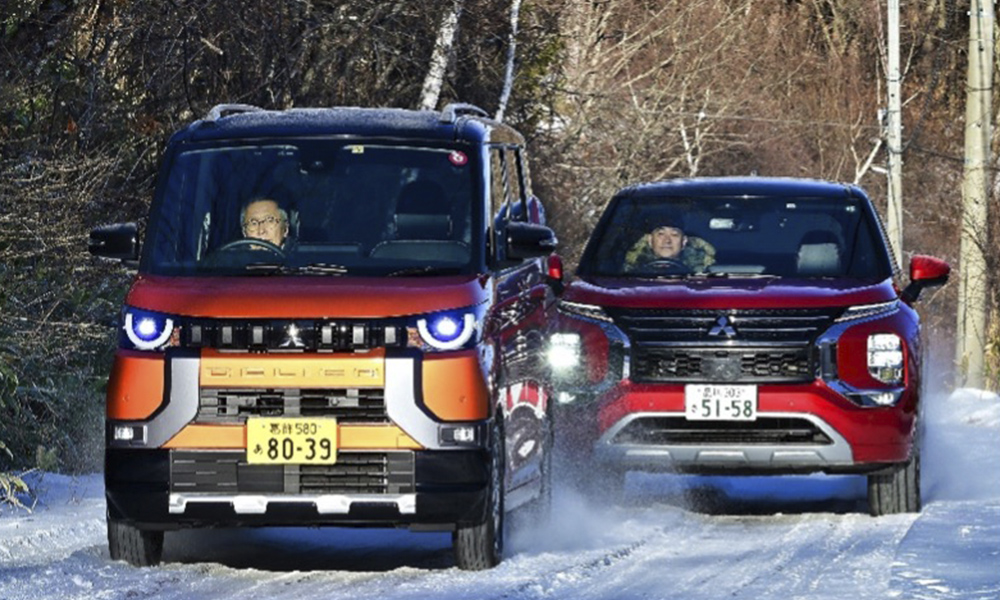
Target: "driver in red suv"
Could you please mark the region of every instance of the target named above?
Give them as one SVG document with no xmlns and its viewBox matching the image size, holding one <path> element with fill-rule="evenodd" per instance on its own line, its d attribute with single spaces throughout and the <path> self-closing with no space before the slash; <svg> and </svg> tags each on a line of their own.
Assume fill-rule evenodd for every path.
<svg viewBox="0 0 1000 600">
<path fill-rule="evenodd" d="M 818 181 L 757 178 L 692 179 L 636 185 L 622 190 L 611 200 L 584 250 L 575 279 L 566 288 L 559 305 L 558 332 L 552 336 L 548 355 L 558 387 L 560 434 L 576 457 L 590 456 L 585 476 L 601 490 L 621 488 L 626 470 L 667 470 L 722 474 L 854 473 L 868 476 L 870 509 L 873 515 L 920 510 L 918 429 L 921 361 L 920 321 L 912 306 L 923 288 L 945 283 L 949 265 L 928 256 L 912 257 L 909 282 L 903 287 L 876 213 L 866 194 L 856 186 Z"/>
</svg>

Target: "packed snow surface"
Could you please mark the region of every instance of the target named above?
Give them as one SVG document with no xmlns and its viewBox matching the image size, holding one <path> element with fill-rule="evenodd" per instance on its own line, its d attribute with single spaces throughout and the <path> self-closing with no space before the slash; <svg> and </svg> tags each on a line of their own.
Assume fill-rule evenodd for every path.
<svg viewBox="0 0 1000 600">
<path fill-rule="evenodd" d="M 1000 397 L 970 389 L 928 398 L 923 453 L 924 510 L 918 515 L 868 516 L 864 478 L 822 476 L 733 478 L 630 474 L 624 499 L 614 506 L 599 505 L 562 488 L 556 490 L 554 515 L 547 528 L 512 534 L 504 563 L 488 572 L 463 572 L 454 567 L 449 535 L 390 530 L 312 529 L 206 530 L 167 533 L 163 566 L 141 570 L 109 559 L 105 536 L 103 488 L 100 475 L 74 478 L 48 474 L 32 480 L 38 497 L 32 512 L 3 508 L 0 517 L 0 600 L 157 598 L 328 599 L 572 598 L 785 599 L 1000 599 Z"/>
</svg>

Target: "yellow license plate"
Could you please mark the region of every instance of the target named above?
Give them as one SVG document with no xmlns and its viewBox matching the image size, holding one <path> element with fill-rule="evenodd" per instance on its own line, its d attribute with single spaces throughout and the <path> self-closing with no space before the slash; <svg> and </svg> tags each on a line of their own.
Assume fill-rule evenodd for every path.
<svg viewBox="0 0 1000 600">
<path fill-rule="evenodd" d="M 272 418 L 250 417 L 246 421 L 247 441 L 247 464 L 332 464 L 336 462 L 338 439 L 337 419 L 327 418 L 316 419 L 306 418 Z"/>
</svg>

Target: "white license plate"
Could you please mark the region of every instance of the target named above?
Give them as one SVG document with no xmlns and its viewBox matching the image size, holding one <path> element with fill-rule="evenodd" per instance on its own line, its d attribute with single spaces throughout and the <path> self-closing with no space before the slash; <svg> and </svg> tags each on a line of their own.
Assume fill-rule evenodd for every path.
<svg viewBox="0 0 1000 600">
<path fill-rule="evenodd" d="M 703 384 L 687 384 L 685 388 L 685 416 L 687 420 L 751 421 L 757 420 L 757 385 L 725 385 Z"/>
</svg>

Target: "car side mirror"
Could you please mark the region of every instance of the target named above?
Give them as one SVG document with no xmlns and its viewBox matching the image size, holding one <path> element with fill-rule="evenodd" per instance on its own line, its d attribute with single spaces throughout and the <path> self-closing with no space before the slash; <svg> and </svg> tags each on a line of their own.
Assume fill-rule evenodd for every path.
<svg viewBox="0 0 1000 600">
<path fill-rule="evenodd" d="M 506 259 L 511 260 L 522 260 L 546 256 L 555 251 L 558 241 L 552 229 L 542 225 L 527 222 L 511 221 L 506 226 Z"/>
<path fill-rule="evenodd" d="M 96 256 L 109 259 L 120 260 L 127 266 L 137 266 L 139 255 L 139 246 L 137 238 L 137 224 L 130 222 L 97 227 L 90 232 L 88 247 L 89 252 Z"/>
<path fill-rule="evenodd" d="M 909 264 L 910 282 L 901 293 L 901 298 L 908 303 L 916 302 L 923 289 L 944 285 L 948 280 L 950 273 L 950 265 L 946 262 L 934 257 L 923 255 L 914 255 Z"/>
</svg>

